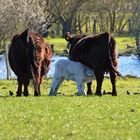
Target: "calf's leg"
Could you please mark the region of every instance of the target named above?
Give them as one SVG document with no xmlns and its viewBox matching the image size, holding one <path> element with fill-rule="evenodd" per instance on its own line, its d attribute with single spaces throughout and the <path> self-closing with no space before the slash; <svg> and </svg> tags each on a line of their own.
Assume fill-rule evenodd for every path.
<svg viewBox="0 0 140 140">
<path fill-rule="evenodd" d="M 57 91 L 59 87 L 62 83 L 64 80 L 63 78 L 57 78 L 59 77 L 53 79 L 50 91 L 49 96 L 56 96 L 57 95 Z"/>
<path fill-rule="evenodd" d="M 78 91 L 77 96 L 87 96 L 86 92 L 84 90 L 84 83 L 80 82 L 81 83 L 77 82 L 76 81 Z"/>
</svg>

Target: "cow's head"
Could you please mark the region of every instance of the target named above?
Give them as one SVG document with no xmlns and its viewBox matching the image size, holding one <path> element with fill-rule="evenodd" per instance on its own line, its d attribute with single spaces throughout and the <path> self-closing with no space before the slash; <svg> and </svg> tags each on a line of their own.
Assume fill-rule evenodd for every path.
<svg viewBox="0 0 140 140">
<path fill-rule="evenodd" d="M 86 38 L 86 35 L 80 34 L 76 35 L 72 37 L 71 33 L 69 32 L 67 32 L 65 36 L 65 40 L 68 41 L 70 48 L 69 46 L 70 49 L 74 47 L 76 44 L 76 43 L 80 41 L 80 39 L 84 38 L 85 36 Z"/>
</svg>

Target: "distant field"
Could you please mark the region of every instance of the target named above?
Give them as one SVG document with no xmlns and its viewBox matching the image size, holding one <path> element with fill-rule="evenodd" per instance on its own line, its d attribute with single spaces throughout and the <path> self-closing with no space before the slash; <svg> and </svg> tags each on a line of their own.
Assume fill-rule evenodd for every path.
<svg viewBox="0 0 140 140">
<path fill-rule="evenodd" d="M 134 37 L 115 37 L 117 44 L 117 49 L 119 54 L 134 53 L 136 48 L 135 44 L 135 40 Z M 65 48 L 66 50 L 67 41 L 66 43 L 65 39 L 61 38 L 46 38 L 46 41 L 51 44 L 54 44 L 54 48 L 56 52 L 56 53 L 60 54 L 62 53 L 63 55 Z M 127 44 L 131 45 L 133 48 L 131 48 L 127 49 Z"/>
<path fill-rule="evenodd" d="M 50 88 L 51 79 L 45 80 L 44 81 L 41 87 L 42 95 L 41 97 L 33 97 L 33 90 L 30 85 L 30 97 L 15 97 L 16 87 L 17 89 L 17 82 L 14 80 L 9 81 L 5 80 L 0 81 L 0 105 L 1 103 L 0 112 L 0 139 L 3 140 L 52 140 L 50 139 L 59 140 L 70 140 L 68 139 L 77 140 L 140 140 L 140 122 L 139 118 L 140 114 L 140 79 L 134 78 L 127 78 L 124 80 L 119 78 L 117 83 L 118 95 L 117 97 L 113 97 L 110 95 L 105 95 L 102 97 L 93 96 L 89 97 L 77 97 L 73 95 L 76 91 L 76 87 L 75 83 L 65 81 L 60 88 L 59 92 L 65 95 L 60 96 L 60 94 L 56 97 L 51 97 L 47 96 L 49 92 Z M 110 91 L 111 87 L 109 79 L 105 79 L 103 86 L 103 90 Z M 10 89 L 13 93 L 14 91 L 14 96 L 12 97 L 7 96 Z M 127 89 L 131 93 L 136 93 L 131 95 L 126 94 Z M 95 81 L 93 84 L 93 89 L 95 92 Z"/>
<path fill-rule="evenodd" d="M 116 40 L 118 53 L 124 54 L 129 53 L 134 53 L 136 48 L 135 39 L 134 37 L 117 37 L 115 38 Z M 127 49 L 127 45 L 130 45 L 134 48 L 131 48 Z"/>
<path fill-rule="evenodd" d="M 64 49 L 65 51 L 67 44 L 67 40 L 66 42 L 64 38 L 46 38 L 46 42 L 48 42 L 50 44 L 54 44 L 54 49 L 57 54 L 64 54 Z"/>
</svg>

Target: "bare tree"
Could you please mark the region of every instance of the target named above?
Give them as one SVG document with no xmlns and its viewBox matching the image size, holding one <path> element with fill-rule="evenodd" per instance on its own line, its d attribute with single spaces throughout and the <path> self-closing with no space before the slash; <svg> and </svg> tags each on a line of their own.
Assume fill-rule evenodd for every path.
<svg viewBox="0 0 140 140">
<path fill-rule="evenodd" d="M 75 15 L 79 7 L 85 3 L 87 1 L 85 0 L 66 0 L 68 1 L 62 0 L 51 0 L 50 3 L 50 11 L 54 17 L 54 18 L 58 19 L 62 26 L 62 36 L 64 36 L 67 31 L 71 31 L 72 29 L 72 23 Z"/>
<path fill-rule="evenodd" d="M 36 1 L 30 0 L 6 0 L 2 1 L 2 0 L 0 2 L 0 24 L 1 22 L 0 31 L 0 39 L 1 47 L 5 48 L 5 52 L 7 52 L 7 44 L 9 44 L 11 39 L 13 36 L 14 35 L 20 32 L 21 32 L 27 28 L 31 29 L 30 30 L 42 33 L 43 28 L 44 26 L 46 30 L 47 29 L 51 26 L 48 10 L 48 7 L 47 7 L 49 0 L 34 0 Z M 7 53 L 5 53 L 6 57 L 6 61 L 8 61 L 7 58 Z M 7 70 L 9 70 L 8 66 L 7 65 Z M 6 64 L 8 64 L 7 62 Z"/>
</svg>

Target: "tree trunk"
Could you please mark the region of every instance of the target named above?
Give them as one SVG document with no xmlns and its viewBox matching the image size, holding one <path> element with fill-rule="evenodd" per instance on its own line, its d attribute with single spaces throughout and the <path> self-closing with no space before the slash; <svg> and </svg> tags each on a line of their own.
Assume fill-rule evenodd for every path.
<svg viewBox="0 0 140 140">
<path fill-rule="evenodd" d="M 135 36 L 136 44 L 136 46 L 139 53 L 140 50 L 140 41 L 139 36 L 139 32 L 136 32 Z"/>
<path fill-rule="evenodd" d="M 56 36 L 60 36 L 60 24 L 58 20 L 56 27 Z"/>
<path fill-rule="evenodd" d="M 86 18 L 86 28 L 85 26 L 86 30 L 85 28 L 87 34 L 88 30 L 88 18 Z"/>
<path fill-rule="evenodd" d="M 60 16 L 59 20 L 62 25 L 62 37 L 65 37 L 66 32 L 72 32 L 72 18 L 67 19 L 66 21 L 61 17 Z"/>
<path fill-rule="evenodd" d="M 115 30 L 115 24 L 116 20 L 115 22 L 116 14 L 114 10 L 113 13 L 110 13 L 110 31 L 112 34 Z"/>
<path fill-rule="evenodd" d="M 97 30 L 96 32 L 96 26 L 97 22 L 95 18 L 94 20 L 93 27 L 93 34 L 96 34 Z"/>
<path fill-rule="evenodd" d="M 81 35 L 82 33 L 82 27 L 80 17 L 80 15 L 78 15 L 78 21 L 77 19 L 78 25 L 78 30 Z"/>
<path fill-rule="evenodd" d="M 10 67 L 8 59 L 8 57 L 9 45 L 7 43 L 5 46 L 5 60 L 6 64 L 7 76 L 7 80 L 10 80 L 11 76 Z"/>
<path fill-rule="evenodd" d="M 132 32 L 131 21 L 129 18 L 128 25 L 128 32 L 131 33 Z"/>
<path fill-rule="evenodd" d="M 62 37 L 65 37 L 66 32 L 72 32 L 72 29 L 71 24 L 70 24 L 66 22 L 64 23 L 66 24 L 62 24 L 62 29 L 63 27 L 62 32 Z"/>
<path fill-rule="evenodd" d="M 77 14 L 74 18 L 73 25 L 73 33 L 76 33 L 77 31 Z"/>
</svg>

